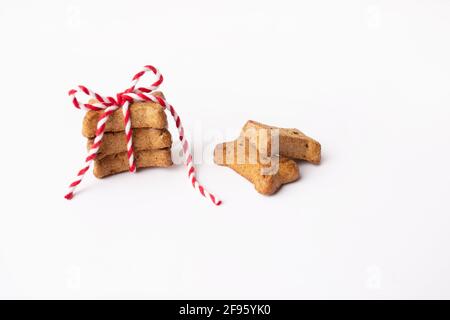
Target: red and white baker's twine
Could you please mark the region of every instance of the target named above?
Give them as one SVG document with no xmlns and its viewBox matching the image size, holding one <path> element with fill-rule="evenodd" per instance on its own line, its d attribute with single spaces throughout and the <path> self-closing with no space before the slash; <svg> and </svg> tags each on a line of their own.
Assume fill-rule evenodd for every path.
<svg viewBox="0 0 450 320">
<path fill-rule="evenodd" d="M 210 193 L 198 182 L 192 156 L 190 152 L 189 144 L 185 137 L 184 129 L 180 118 L 173 107 L 164 99 L 154 95 L 154 91 L 157 90 L 163 81 L 163 77 L 155 67 L 147 65 L 132 78 L 132 86 L 123 92 L 116 95 L 116 98 L 109 96 L 106 97 L 92 91 L 84 86 L 78 86 L 79 89 L 73 89 L 69 91 L 69 95 L 73 98 L 72 102 L 76 108 L 86 110 L 103 111 L 97 124 L 96 136 L 85 160 L 85 166 L 78 173 L 75 181 L 70 184 L 69 191 L 65 196 L 66 199 L 72 199 L 76 188 L 81 182 L 85 174 L 88 170 L 95 159 L 99 150 L 105 130 L 106 123 L 110 115 L 115 111 L 121 107 L 124 115 L 125 130 L 127 142 L 127 154 L 129 162 L 129 168 L 130 172 L 135 173 L 136 169 L 132 139 L 132 133 L 130 111 L 129 109 L 130 103 L 141 101 L 151 101 L 160 104 L 164 109 L 168 109 L 174 120 L 179 134 L 179 138 L 181 142 L 189 178 L 194 188 L 198 190 L 200 194 L 209 199 L 216 205 L 220 205 L 221 201 L 217 197 Z M 157 77 L 157 81 L 148 87 L 137 87 L 140 78 L 147 72 L 151 72 Z M 98 101 L 92 104 L 79 102 L 75 95 L 80 91 Z"/>
</svg>

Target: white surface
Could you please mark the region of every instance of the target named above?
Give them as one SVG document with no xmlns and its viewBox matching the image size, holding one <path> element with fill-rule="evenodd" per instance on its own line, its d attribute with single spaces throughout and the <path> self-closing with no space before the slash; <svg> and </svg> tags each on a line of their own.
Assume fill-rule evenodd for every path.
<svg viewBox="0 0 450 320">
<path fill-rule="evenodd" d="M 450 298 L 450 202 L 450 126 L 450 1 L 278 1 L 275 6 L 272 1 L 128 1 L 124 3 L 81 1 L 2 1 L 0 5 L 2 132 L 3 145 L 0 212 L 0 298 Z M 167 79 L 161 88 L 179 112 L 197 147 L 204 140 L 205 163 L 199 166 L 199 179 L 225 201 L 218 209 L 193 191 L 182 166 L 164 170 L 144 170 L 135 175 L 124 174 L 100 181 L 93 178 L 90 171 L 73 202 L 62 199 L 68 184 L 83 162 L 85 142 L 80 133 L 82 112 L 72 107 L 66 91 L 81 83 L 107 95 L 128 87 L 131 76 L 144 64 L 156 65 Z M 264 197 L 255 192 L 252 185 L 229 169 L 210 164 L 213 143 L 235 137 L 247 118 L 285 127 L 296 127 L 323 143 L 323 164 L 317 166 L 301 163 L 302 180 L 283 188 L 275 197 Z"/>
</svg>

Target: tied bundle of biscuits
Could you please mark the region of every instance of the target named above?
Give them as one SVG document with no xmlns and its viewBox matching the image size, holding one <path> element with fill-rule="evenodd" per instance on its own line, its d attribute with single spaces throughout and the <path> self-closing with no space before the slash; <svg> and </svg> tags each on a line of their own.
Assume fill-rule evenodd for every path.
<svg viewBox="0 0 450 320">
<path fill-rule="evenodd" d="M 244 126 L 238 139 L 232 141 L 219 144 L 215 147 L 214 154 L 214 162 L 219 165 L 226 166 L 230 168 L 254 184 L 255 189 L 260 193 L 266 195 L 270 195 L 276 192 L 284 184 L 298 180 L 300 176 L 298 164 L 295 160 L 305 160 L 315 164 L 319 164 L 321 159 L 321 146 L 319 142 L 307 136 L 297 129 L 281 128 L 267 125 L 250 120 Z"/>
<path fill-rule="evenodd" d="M 166 114 L 160 104 L 149 101 L 150 102 L 134 102 L 130 106 L 133 148 L 134 148 L 135 163 L 137 168 L 152 167 L 168 167 L 172 165 L 171 150 L 172 140 L 170 132 L 167 129 L 168 126 Z M 105 132 L 101 144 L 94 162 L 94 166 L 93 173 L 97 178 L 101 178 L 121 172 L 128 171 L 129 167 L 127 152 L 127 141 L 125 131 L 124 116 L 121 109 L 117 109 L 109 118 L 105 125 Z M 91 110 L 86 113 L 83 122 L 82 133 L 87 139 L 87 148 L 89 150 L 93 143 L 96 135 L 97 125 L 102 111 L 95 111 Z M 164 97 L 161 92 L 155 92 L 154 96 Z M 95 100 L 90 100 L 89 103 L 95 103 Z"/>
</svg>

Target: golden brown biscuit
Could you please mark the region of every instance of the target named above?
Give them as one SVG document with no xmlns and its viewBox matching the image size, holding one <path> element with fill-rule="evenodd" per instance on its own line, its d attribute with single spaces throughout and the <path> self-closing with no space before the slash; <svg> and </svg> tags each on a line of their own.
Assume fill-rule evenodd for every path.
<svg viewBox="0 0 450 320">
<path fill-rule="evenodd" d="M 236 140 L 220 144 L 215 147 L 214 154 L 214 161 L 216 164 L 229 167 L 254 184 L 256 190 L 260 193 L 265 195 L 269 195 L 274 193 L 284 184 L 295 181 L 299 178 L 299 169 L 296 162 L 281 156 L 275 156 L 269 157 L 260 155 L 255 147 L 246 139 L 240 138 Z"/>
<path fill-rule="evenodd" d="M 167 118 L 163 108 L 158 103 L 150 102 L 135 102 L 130 105 L 131 119 L 131 124 L 132 128 L 144 128 L 167 129 Z M 94 138 L 98 121 L 103 111 L 95 111 L 91 110 L 86 113 L 83 121 L 82 134 L 88 138 Z M 111 115 L 106 123 L 105 132 L 119 132 L 125 130 L 124 123 L 124 118 L 122 110 L 118 109 Z M 163 94 L 160 92 L 155 92 L 155 95 L 164 98 Z M 91 100 L 90 103 L 95 103 L 95 100 Z"/>
<path fill-rule="evenodd" d="M 138 128 L 133 129 L 133 147 L 134 151 L 138 151 L 156 149 L 170 148 L 172 144 L 171 134 L 168 130 L 164 129 Z M 106 156 L 127 151 L 126 137 L 125 132 L 112 132 L 104 134 L 97 156 L 97 160 L 104 158 Z M 94 139 L 88 139 L 87 148 L 89 150 L 93 143 Z"/>
<path fill-rule="evenodd" d="M 241 135 L 249 139 L 259 149 L 261 153 L 266 153 L 271 156 L 272 141 L 273 143 L 271 134 L 274 134 L 273 138 L 276 138 L 276 130 L 278 130 L 279 136 L 278 144 L 279 150 L 278 154 L 290 158 L 305 160 L 316 164 L 320 163 L 321 157 L 321 147 L 320 143 L 307 136 L 297 129 L 279 128 L 273 126 L 269 126 L 255 121 L 249 120 L 244 126 L 242 130 Z M 276 145 L 274 145 L 274 149 L 276 149 Z"/>
<path fill-rule="evenodd" d="M 102 178 L 106 176 L 129 170 L 128 158 L 126 152 L 116 154 L 107 156 L 100 160 L 95 160 L 93 172 L 97 178 Z M 172 165 L 171 153 L 170 149 L 166 148 L 167 149 L 146 150 L 135 152 L 136 168 L 152 167 L 168 167 Z"/>
</svg>

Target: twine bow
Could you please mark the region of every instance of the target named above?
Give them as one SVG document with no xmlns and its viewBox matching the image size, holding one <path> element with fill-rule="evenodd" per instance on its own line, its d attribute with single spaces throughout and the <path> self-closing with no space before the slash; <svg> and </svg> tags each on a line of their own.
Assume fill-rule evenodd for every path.
<svg viewBox="0 0 450 320">
<path fill-rule="evenodd" d="M 103 111 L 98 121 L 94 141 L 85 160 L 85 165 L 78 173 L 76 179 L 69 186 L 69 191 L 65 196 L 66 199 L 72 199 L 76 188 L 81 182 L 85 174 L 89 169 L 96 156 L 102 142 L 107 120 L 112 113 L 121 108 L 124 116 L 125 131 L 127 144 L 127 154 L 129 165 L 129 172 L 135 173 L 136 169 L 132 138 L 132 132 L 130 112 L 129 108 L 131 103 L 143 101 L 151 101 L 160 104 L 164 110 L 168 109 L 177 127 L 181 143 L 184 156 L 184 162 L 188 171 L 188 176 L 194 188 L 198 190 L 200 194 L 209 199 L 216 205 L 220 205 L 221 201 L 212 194 L 207 191 L 198 181 L 196 177 L 196 172 L 190 150 L 189 144 L 185 137 L 184 129 L 180 118 L 173 107 L 163 98 L 154 95 L 154 91 L 157 90 L 163 81 L 163 77 L 155 67 L 147 65 L 133 77 L 131 87 L 122 92 L 117 94 L 115 98 L 110 96 L 103 96 L 81 85 L 76 89 L 69 90 L 69 94 L 75 107 L 79 109 L 86 110 Z M 147 87 L 138 87 L 139 80 L 146 72 L 152 72 L 157 79 L 154 83 Z M 81 92 L 97 101 L 96 103 L 83 103 L 78 100 L 76 94 Z"/>
</svg>

